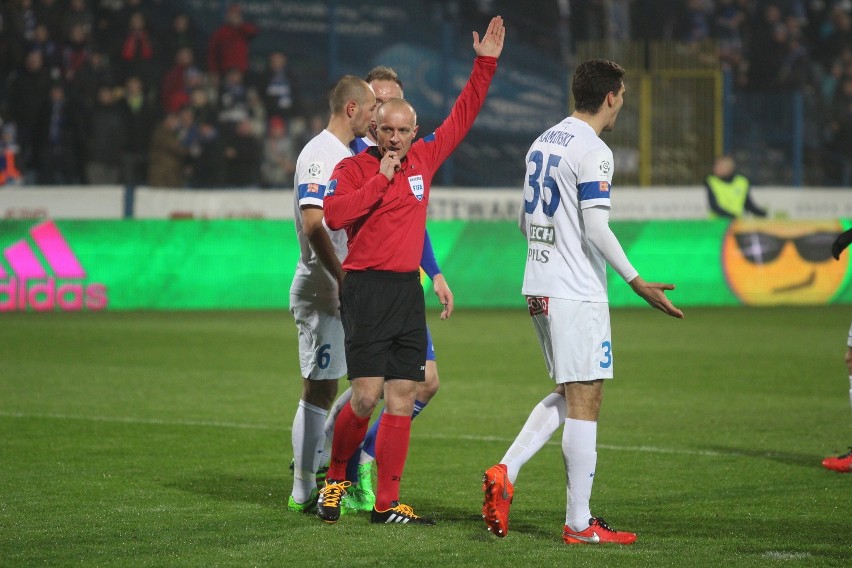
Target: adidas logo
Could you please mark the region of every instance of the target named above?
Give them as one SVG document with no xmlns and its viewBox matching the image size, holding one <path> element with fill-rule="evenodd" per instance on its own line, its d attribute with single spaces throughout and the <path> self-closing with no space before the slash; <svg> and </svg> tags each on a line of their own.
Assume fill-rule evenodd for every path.
<svg viewBox="0 0 852 568">
<path fill-rule="evenodd" d="M 48 220 L 30 229 L 28 238 L 14 243 L 3 250 L 2 259 L 6 263 L 0 262 L 0 312 L 21 311 L 53 311 L 57 309 L 63 311 L 104 310 L 107 306 L 107 290 L 105 285 L 98 283 L 85 284 L 86 272 L 53 221 Z"/>
</svg>

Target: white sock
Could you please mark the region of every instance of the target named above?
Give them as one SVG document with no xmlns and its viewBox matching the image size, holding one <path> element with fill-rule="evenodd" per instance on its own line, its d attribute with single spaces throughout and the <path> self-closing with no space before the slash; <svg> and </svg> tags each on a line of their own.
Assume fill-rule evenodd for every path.
<svg viewBox="0 0 852 568">
<path fill-rule="evenodd" d="M 329 411 L 326 419 L 324 428 L 325 434 L 325 442 L 320 462 L 320 464 L 326 464 L 330 462 L 333 439 L 334 428 L 335 422 L 344 405 L 351 399 L 352 393 L 351 386 L 338 397 Z"/>
<path fill-rule="evenodd" d="M 292 496 L 297 503 L 304 503 L 310 498 L 311 492 L 316 486 L 315 477 L 322 451 L 325 436 L 324 431 L 325 420 L 328 412 L 321 408 L 300 400 L 294 419 L 292 430 L 292 442 L 294 457 L 294 478 Z"/>
<path fill-rule="evenodd" d="M 852 376 L 851 374 L 849 378 L 850 380 L 850 392 L 849 390 L 850 396 L 850 405 L 852 405 Z"/>
<path fill-rule="evenodd" d="M 538 403 L 532 411 L 517 437 L 507 451 L 501 462 L 506 465 L 509 480 L 514 484 L 522 466 L 537 453 L 563 423 L 565 419 L 567 406 L 564 398 L 559 394 L 551 393 Z"/>
<path fill-rule="evenodd" d="M 590 500 L 596 465 L 596 440 L 597 422 L 578 420 L 567 418 L 565 422 L 562 441 L 562 449 L 565 462 L 568 482 L 567 489 L 566 523 L 572 530 L 579 531 L 585 530 L 589 525 L 589 521 L 592 516 L 590 510 Z"/>
<path fill-rule="evenodd" d="M 374 461 L 375 457 L 370 455 L 370 454 L 365 451 L 361 451 L 360 453 L 359 460 L 359 465 L 363 465 L 366 463 L 370 463 Z"/>
</svg>

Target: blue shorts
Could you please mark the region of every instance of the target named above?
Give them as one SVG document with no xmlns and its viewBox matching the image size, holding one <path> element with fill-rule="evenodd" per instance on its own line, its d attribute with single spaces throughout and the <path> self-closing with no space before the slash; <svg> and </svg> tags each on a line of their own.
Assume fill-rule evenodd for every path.
<svg viewBox="0 0 852 568">
<path fill-rule="evenodd" d="M 427 324 L 426 331 L 427 342 L 426 361 L 436 361 L 435 351 L 433 343 L 431 334 Z"/>
</svg>

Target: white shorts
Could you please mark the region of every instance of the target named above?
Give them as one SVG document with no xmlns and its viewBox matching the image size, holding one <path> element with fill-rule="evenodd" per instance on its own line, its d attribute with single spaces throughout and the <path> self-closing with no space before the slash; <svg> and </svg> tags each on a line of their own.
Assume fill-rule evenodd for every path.
<svg viewBox="0 0 852 568">
<path fill-rule="evenodd" d="M 554 298 L 528 296 L 527 300 L 530 313 L 550 376 L 557 384 L 602 379 L 609 379 L 613 377 L 613 362 L 611 346 L 611 329 L 608 303 L 583 302 Z"/>
<path fill-rule="evenodd" d="M 294 318 L 298 329 L 299 355 L 302 377 L 314 380 L 323 380 L 338 379 L 347 374 L 344 345 L 344 333 L 340 315 L 338 299 L 314 299 L 290 294 L 290 311 Z"/>
</svg>

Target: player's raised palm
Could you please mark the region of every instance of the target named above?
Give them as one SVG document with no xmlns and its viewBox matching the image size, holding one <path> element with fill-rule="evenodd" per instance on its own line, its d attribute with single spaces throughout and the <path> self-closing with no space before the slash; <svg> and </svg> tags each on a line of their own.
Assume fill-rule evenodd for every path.
<svg viewBox="0 0 852 568">
<path fill-rule="evenodd" d="M 475 30 L 473 33 L 473 48 L 478 56 L 487 56 L 499 58 L 503 48 L 505 33 L 505 28 L 503 24 L 503 20 L 501 16 L 495 16 L 490 22 L 488 27 L 481 41 L 479 35 Z"/>
</svg>

